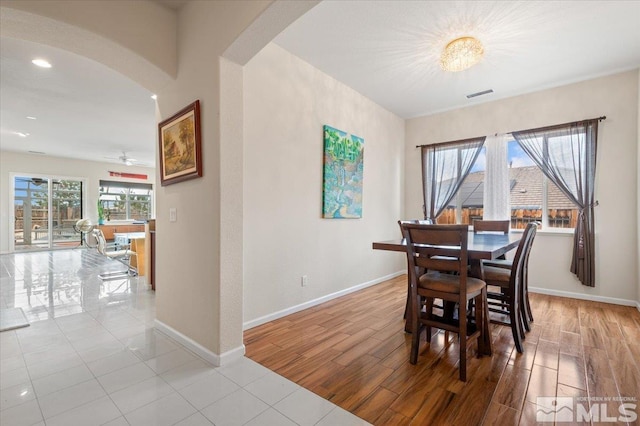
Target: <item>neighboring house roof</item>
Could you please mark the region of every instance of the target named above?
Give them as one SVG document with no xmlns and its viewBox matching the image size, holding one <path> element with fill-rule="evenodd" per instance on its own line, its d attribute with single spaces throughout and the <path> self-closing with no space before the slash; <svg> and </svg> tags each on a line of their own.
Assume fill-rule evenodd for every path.
<svg viewBox="0 0 640 426">
<path fill-rule="evenodd" d="M 510 200 L 512 209 L 537 209 L 542 205 L 543 183 L 543 172 L 536 166 L 509 168 L 510 180 Z M 462 185 L 460 191 L 463 207 L 481 207 L 483 203 L 484 179 L 484 171 L 469 174 Z M 548 207 L 551 209 L 574 209 L 575 205 L 553 184 L 549 181 L 548 186 Z M 456 205 L 455 198 L 450 205 L 451 207 Z"/>
</svg>

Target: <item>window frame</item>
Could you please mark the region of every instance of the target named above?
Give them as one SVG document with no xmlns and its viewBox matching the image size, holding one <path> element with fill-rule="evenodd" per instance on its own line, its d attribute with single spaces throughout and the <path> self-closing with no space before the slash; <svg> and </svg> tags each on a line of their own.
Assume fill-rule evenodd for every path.
<svg viewBox="0 0 640 426">
<path fill-rule="evenodd" d="M 549 216 L 549 198 L 548 194 L 549 190 L 549 178 L 541 172 L 542 182 L 542 188 L 541 211 L 542 209 L 541 222 L 542 225 L 540 231 L 545 233 L 569 234 L 573 235 L 575 227 L 555 227 L 550 225 Z M 463 210 L 462 201 L 462 192 L 459 190 L 454 197 L 456 224 L 462 224 Z M 510 138 L 504 143 L 508 144 L 512 143 L 519 144 L 510 134 Z M 472 223 L 468 223 L 470 229 L 472 229 Z M 532 165 L 540 169 L 535 163 Z M 511 214 L 509 220 L 513 220 Z M 486 173 L 486 167 L 483 172 Z M 486 145 L 483 150 L 487 149 Z M 515 227 L 514 230 L 519 231 Z M 510 204 L 511 202 L 511 195 L 510 197 Z"/>
<path fill-rule="evenodd" d="M 124 201 L 126 219 L 115 219 L 112 221 L 145 221 L 154 217 L 154 193 L 153 184 L 149 183 L 126 182 L 105 180 L 100 180 L 99 185 L 99 189 L 98 200 L 101 202 L 113 202 L 115 201 L 102 199 L 104 196 L 113 197 L 117 197 L 123 195 L 121 192 L 111 192 L 111 189 L 124 190 L 125 199 L 121 201 Z M 132 216 L 131 202 L 144 202 L 140 200 L 132 200 L 131 196 L 147 196 L 148 214 L 146 218 L 133 218 Z M 136 194 L 131 191 L 140 189 L 145 190 L 149 191 L 148 195 Z"/>
</svg>

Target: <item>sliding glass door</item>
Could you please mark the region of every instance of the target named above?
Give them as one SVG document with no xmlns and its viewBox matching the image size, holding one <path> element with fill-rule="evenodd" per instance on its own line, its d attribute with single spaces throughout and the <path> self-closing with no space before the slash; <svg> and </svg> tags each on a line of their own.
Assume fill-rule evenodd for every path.
<svg viewBox="0 0 640 426">
<path fill-rule="evenodd" d="M 16 251 L 72 247 L 79 244 L 81 235 L 75 231 L 73 225 L 82 217 L 83 199 L 83 184 L 81 180 L 67 179 L 58 179 L 42 177 L 14 176 L 14 246 Z"/>
</svg>

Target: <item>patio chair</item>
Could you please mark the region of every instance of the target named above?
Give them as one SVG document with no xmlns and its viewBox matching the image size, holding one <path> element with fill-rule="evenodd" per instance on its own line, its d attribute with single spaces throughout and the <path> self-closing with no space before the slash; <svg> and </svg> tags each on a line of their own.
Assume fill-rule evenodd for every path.
<svg viewBox="0 0 640 426">
<path fill-rule="evenodd" d="M 125 276 L 136 276 L 138 273 L 137 269 L 131 265 L 131 257 L 136 256 L 136 252 L 129 249 L 128 245 L 119 247 L 124 247 L 124 249 L 110 250 L 103 233 L 101 229 L 93 229 L 93 235 L 97 243 L 96 247 L 98 252 L 102 255 L 108 258 L 119 262 L 126 266 L 127 270 L 100 274 L 99 277 L 104 280 L 118 278 Z"/>
</svg>

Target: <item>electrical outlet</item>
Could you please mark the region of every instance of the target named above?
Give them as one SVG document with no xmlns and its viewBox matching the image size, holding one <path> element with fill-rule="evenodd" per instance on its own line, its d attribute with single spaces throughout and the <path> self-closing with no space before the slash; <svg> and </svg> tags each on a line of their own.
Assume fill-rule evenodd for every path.
<svg viewBox="0 0 640 426">
<path fill-rule="evenodd" d="M 308 277 L 307 275 L 303 275 L 301 278 L 301 286 L 305 287 L 306 286 L 308 285 Z"/>
</svg>

